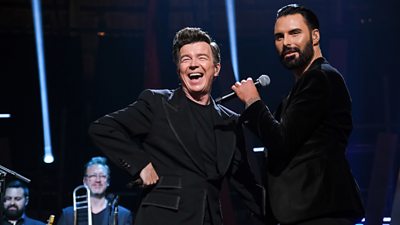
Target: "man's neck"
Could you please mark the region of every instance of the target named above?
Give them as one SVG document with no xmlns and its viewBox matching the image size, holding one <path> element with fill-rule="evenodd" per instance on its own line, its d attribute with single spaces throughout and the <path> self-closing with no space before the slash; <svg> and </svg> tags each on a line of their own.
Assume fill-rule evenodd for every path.
<svg viewBox="0 0 400 225">
<path fill-rule="evenodd" d="M 100 212 L 106 208 L 108 202 L 104 196 L 100 197 L 96 196 L 92 196 L 90 197 L 91 205 L 91 209 L 92 213 L 96 214 Z"/>
<path fill-rule="evenodd" d="M 187 98 L 196 103 L 202 105 L 206 105 L 210 104 L 210 99 L 211 99 L 209 94 L 205 95 L 198 96 L 194 96 L 189 94 L 186 94 Z"/>
<path fill-rule="evenodd" d="M 305 67 L 299 68 L 295 70 L 293 70 L 293 72 L 295 76 L 296 81 L 307 71 L 316 59 L 323 57 L 321 51 L 319 47 L 315 49 L 314 50 L 314 55 L 312 59 Z"/>
</svg>

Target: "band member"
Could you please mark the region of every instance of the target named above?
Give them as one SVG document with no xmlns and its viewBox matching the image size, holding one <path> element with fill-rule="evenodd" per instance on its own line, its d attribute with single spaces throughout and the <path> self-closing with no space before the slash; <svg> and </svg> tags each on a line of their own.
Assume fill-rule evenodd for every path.
<svg viewBox="0 0 400 225">
<path fill-rule="evenodd" d="M 112 202 L 106 198 L 106 191 L 110 184 L 110 170 L 105 157 L 93 157 L 84 167 L 83 184 L 89 188 L 90 192 L 90 198 L 92 217 L 92 225 L 114 225 L 115 223 L 113 216 L 114 216 L 114 212 L 112 210 Z M 74 215 L 73 206 L 70 206 L 63 209 L 59 219 L 58 220 L 57 225 L 74 225 Z M 131 211 L 119 205 L 117 209 L 118 213 L 117 221 L 119 225 L 132 225 L 132 215 Z"/>
<path fill-rule="evenodd" d="M 3 210 L 3 217 L 1 221 L 3 225 L 46 225 L 42 222 L 28 217 L 25 213 L 26 207 L 28 206 L 29 200 L 29 190 L 26 184 L 18 180 L 13 180 L 7 184 L 5 188 L 5 192 L 2 206 Z"/>
</svg>

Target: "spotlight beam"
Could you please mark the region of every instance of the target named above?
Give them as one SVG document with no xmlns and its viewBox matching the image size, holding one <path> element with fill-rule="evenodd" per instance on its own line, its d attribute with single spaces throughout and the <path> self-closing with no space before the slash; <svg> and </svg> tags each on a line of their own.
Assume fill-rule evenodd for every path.
<svg viewBox="0 0 400 225">
<path fill-rule="evenodd" d="M 239 81 L 239 71 L 238 58 L 237 47 L 236 28 L 236 24 L 235 11 L 234 0 L 225 0 L 226 9 L 228 26 L 229 38 L 230 44 L 231 58 L 233 70 L 236 82 L 237 81 Z"/>
<path fill-rule="evenodd" d="M 43 38 L 42 21 L 41 4 L 41 0 L 32 0 L 32 9 L 35 35 L 38 66 L 40 86 L 41 106 L 42 111 L 42 115 L 44 143 L 44 157 L 43 159 L 45 163 L 53 163 L 54 159 L 52 152 L 49 116 L 47 94 L 46 76 L 45 65 L 44 51 Z"/>
</svg>

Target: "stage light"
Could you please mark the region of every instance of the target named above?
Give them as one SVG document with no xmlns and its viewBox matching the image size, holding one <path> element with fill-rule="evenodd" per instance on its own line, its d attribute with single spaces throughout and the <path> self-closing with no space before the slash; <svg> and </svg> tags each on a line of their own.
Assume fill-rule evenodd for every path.
<svg viewBox="0 0 400 225">
<path fill-rule="evenodd" d="M 239 72 L 238 57 L 237 48 L 236 27 L 236 22 L 235 13 L 234 0 L 225 0 L 227 18 L 228 26 L 229 37 L 231 54 L 231 58 L 234 76 L 236 81 L 239 81 Z"/>
<path fill-rule="evenodd" d="M 384 217 L 383 220 L 383 222 L 391 222 L 391 217 Z"/>
<path fill-rule="evenodd" d="M 253 150 L 253 152 L 264 152 L 264 147 L 254 147 Z"/>
<path fill-rule="evenodd" d="M 41 2 L 40 0 L 32 0 L 32 11 L 33 15 L 34 29 L 36 44 L 36 48 L 38 64 L 39 79 L 40 85 L 40 92 L 41 102 L 42 116 L 44 143 L 44 157 L 43 159 L 45 163 L 52 163 L 54 160 L 52 153 L 50 130 L 49 114 L 48 110 L 47 91 L 46 78 L 45 63 L 44 52 L 42 23 Z"/>
<path fill-rule="evenodd" d="M 385 223 L 387 222 L 391 222 L 391 217 L 384 217 L 382 220 L 382 225 L 390 225 L 390 223 Z M 364 217 L 361 221 L 361 223 L 354 224 L 357 225 L 365 225 L 366 220 L 365 219 Z"/>
<path fill-rule="evenodd" d="M 52 154 L 46 154 L 45 152 L 44 158 L 44 162 L 47 163 L 53 163 L 54 162 L 54 158 Z"/>
<path fill-rule="evenodd" d="M 0 118 L 11 118 L 11 114 L 0 114 Z"/>
</svg>

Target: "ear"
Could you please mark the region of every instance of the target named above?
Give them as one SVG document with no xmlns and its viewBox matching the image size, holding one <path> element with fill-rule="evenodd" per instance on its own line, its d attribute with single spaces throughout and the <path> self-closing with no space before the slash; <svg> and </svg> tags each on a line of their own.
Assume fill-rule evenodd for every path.
<svg viewBox="0 0 400 225">
<path fill-rule="evenodd" d="M 219 75 L 219 73 L 221 68 L 221 64 L 219 63 L 218 63 L 214 65 L 214 71 L 215 69 L 214 73 L 214 77 L 220 76 Z"/>
<path fill-rule="evenodd" d="M 29 196 L 27 198 L 26 196 L 25 204 L 25 208 L 28 204 L 29 200 Z"/>
<path fill-rule="evenodd" d="M 320 37 L 320 33 L 318 29 L 314 29 L 312 32 L 311 37 L 312 35 L 312 41 L 313 45 L 318 45 L 319 43 Z"/>
</svg>

